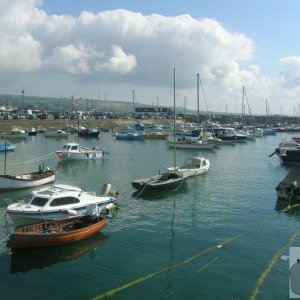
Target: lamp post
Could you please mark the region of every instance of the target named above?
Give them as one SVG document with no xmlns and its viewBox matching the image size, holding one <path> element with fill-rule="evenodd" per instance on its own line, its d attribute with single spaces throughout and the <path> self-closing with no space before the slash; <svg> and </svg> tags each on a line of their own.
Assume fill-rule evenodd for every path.
<svg viewBox="0 0 300 300">
<path fill-rule="evenodd" d="M 133 104 L 133 118 L 135 121 L 135 99 L 134 98 L 135 92 L 136 91 L 132 90 Z"/>
<path fill-rule="evenodd" d="M 71 98 L 72 100 L 72 111 L 71 113 L 72 115 L 74 110 L 73 109 L 73 102 L 74 98 L 72 94 Z"/>
<path fill-rule="evenodd" d="M 24 110 L 24 96 L 25 92 L 23 88 L 21 92 L 22 92 L 22 113 Z"/>
</svg>

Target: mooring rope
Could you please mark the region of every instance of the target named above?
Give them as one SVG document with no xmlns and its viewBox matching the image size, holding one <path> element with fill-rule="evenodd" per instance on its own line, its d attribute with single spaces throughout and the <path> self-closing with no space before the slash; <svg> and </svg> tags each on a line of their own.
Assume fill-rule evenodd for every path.
<svg viewBox="0 0 300 300">
<path fill-rule="evenodd" d="M 261 274 L 257 281 L 254 289 L 250 298 L 248 299 L 253 300 L 255 300 L 256 299 L 259 292 L 259 288 L 263 285 L 268 275 L 281 256 L 284 251 L 292 244 L 299 235 L 300 233 L 300 229 L 293 234 L 287 243 L 287 244 L 280 248 L 272 257 L 266 267 Z"/>
<path fill-rule="evenodd" d="M 225 245 L 237 240 L 253 232 L 257 231 L 257 230 L 271 221 L 273 217 L 268 217 L 259 223 L 255 226 L 237 235 L 227 239 L 220 243 L 221 244 L 211 246 L 205 249 L 191 257 L 177 264 L 172 266 L 166 267 L 158 271 L 139 278 L 121 286 L 103 293 L 99 295 L 92 298 L 94 300 L 105 299 L 113 296 L 121 291 L 150 279 L 151 279 L 160 274 L 164 272 L 169 271 L 188 264 L 200 257 L 206 254 L 221 248 Z"/>
<path fill-rule="evenodd" d="M 147 186 L 147 183 L 146 183 L 142 190 L 134 197 L 137 198 L 143 193 Z"/>
<path fill-rule="evenodd" d="M 0 240 L 0 244 L 1 244 L 6 241 L 13 232 L 12 230 L 6 237 Z"/>
<path fill-rule="evenodd" d="M 48 154 L 34 159 L 26 161 L 13 164 L 8 165 L 10 166 L 16 166 L 32 163 L 34 162 L 43 160 L 51 157 L 56 155 L 55 152 L 52 152 Z"/>
</svg>

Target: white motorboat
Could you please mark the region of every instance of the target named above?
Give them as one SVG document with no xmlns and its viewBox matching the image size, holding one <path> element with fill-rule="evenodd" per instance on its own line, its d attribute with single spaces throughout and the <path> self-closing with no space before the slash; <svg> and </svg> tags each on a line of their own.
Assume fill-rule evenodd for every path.
<svg viewBox="0 0 300 300">
<path fill-rule="evenodd" d="M 94 192 L 84 192 L 81 188 L 63 184 L 57 184 L 50 187 L 32 191 L 22 200 L 7 207 L 7 212 L 16 226 L 17 225 L 40 222 L 42 220 L 59 220 L 68 218 L 77 214 L 82 214 L 86 213 L 86 210 L 90 204 L 96 204 L 100 210 L 106 210 L 111 208 L 116 201 L 117 191 L 112 188 L 110 184 L 103 185 L 101 195 L 97 196 Z"/>
<path fill-rule="evenodd" d="M 187 158 L 182 166 L 176 167 L 176 171 L 183 174 L 184 177 L 187 177 L 194 176 L 206 173 L 209 170 L 210 166 L 210 160 L 203 157 L 190 157 L 192 158 Z M 170 167 L 166 169 L 170 170 L 168 171 L 173 171 L 175 167 Z"/>
<path fill-rule="evenodd" d="M 106 152 L 103 148 L 94 147 L 93 149 L 88 148 L 82 145 L 75 143 L 66 143 L 61 150 L 56 151 L 56 154 L 60 160 L 88 160 L 101 159 Z"/>
<path fill-rule="evenodd" d="M 45 137 L 51 137 L 66 138 L 69 136 L 69 133 L 63 130 L 59 129 L 58 130 L 50 131 L 48 131 L 44 133 Z"/>
</svg>

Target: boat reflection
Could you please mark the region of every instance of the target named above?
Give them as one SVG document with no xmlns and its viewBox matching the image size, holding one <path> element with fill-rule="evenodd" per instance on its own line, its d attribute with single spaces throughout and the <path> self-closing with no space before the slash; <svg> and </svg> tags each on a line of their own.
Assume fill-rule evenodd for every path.
<svg viewBox="0 0 300 300">
<path fill-rule="evenodd" d="M 167 199 L 175 193 L 177 194 L 175 195 L 185 194 L 188 190 L 188 188 L 186 184 L 184 184 L 179 188 L 181 189 L 167 190 L 151 190 L 137 191 L 133 192 L 131 196 L 135 198 L 152 201 Z"/>
<path fill-rule="evenodd" d="M 108 238 L 107 236 L 100 232 L 87 239 L 80 242 L 69 245 L 63 246 L 54 247 L 43 249 L 32 249 L 16 251 L 12 253 L 11 258 L 11 266 L 10 271 L 11 273 L 28 272 L 34 269 L 40 269 L 54 265 L 58 263 L 63 262 L 74 260 L 78 258 L 87 254 L 94 256 L 93 251 L 102 246 L 107 242 Z"/>
<path fill-rule="evenodd" d="M 282 213 L 283 212 L 291 215 L 300 216 L 300 202 L 298 201 L 291 201 L 286 199 L 278 198 L 277 199 L 275 209 L 280 213 Z"/>
</svg>

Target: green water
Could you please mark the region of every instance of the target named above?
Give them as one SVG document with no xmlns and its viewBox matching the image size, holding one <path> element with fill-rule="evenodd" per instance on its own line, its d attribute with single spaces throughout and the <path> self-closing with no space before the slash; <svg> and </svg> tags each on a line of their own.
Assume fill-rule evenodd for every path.
<svg viewBox="0 0 300 300">
<path fill-rule="evenodd" d="M 288 243 L 294 232 L 299 231 L 299 211 L 286 213 L 276 210 L 276 186 L 288 172 L 288 167 L 281 165 L 278 157 L 268 157 L 285 135 L 269 136 L 239 144 L 222 146 L 213 151 L 177 150 L 176 159 L 179 165 L 187 157 L 201 155 L 210 159 L 211 167 L 207 174 L 189 179 L 180 191 L 174 191 L 161 194 L 143 194 L 137 198 L 133 196 L 132 180 L 153 175 L 173 164 L 173 150 L 166 147 L 165 141 L 146 140 L 142 142 L 115 141 L 110 133 L 100 133 L 100 140 L 80 140 L 87 146 L 101 145 L 110 153 L 100 161 L 87 161 L 61 164 L 52 153 L 60 148 L 67 141 L 42 137 L 29 137 L 27 141 L 17 142 L 16 150 L 7 156 L 7 172 L 37 171 L 40 157 L 49 155 L 44 164 L 58 170 L 57 183 L 75 184 L 86 190 L 100 192 L 103 183 L 111 183 L 119 192 L 119 209 L 106 228 L 95 236 L 78 244 L 50 249 L 30 251 L 12 254 L 3 242 L 0 246 L 0 283 L 1 299 L 101 299 L 110 296 L 114 299 L 249 299 L 289 299 L 288 260 L 284 259 L 289 253 Z M 0 213 L 0 239 L 4 238 L 12 228 L 9 218 L 5 216 L 6 200 L 17 201 L 26 191 L 1 192 Z M 300 236 L 292 240 L 292 246 L 300 246 Z M 3 169 L 4 154 L 0 155 Z M 256 288 L 258 279 L 261 284 Z"/>
</svg>

